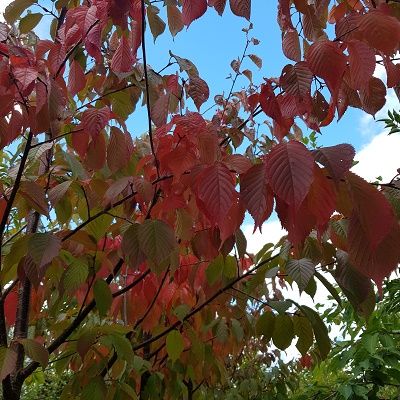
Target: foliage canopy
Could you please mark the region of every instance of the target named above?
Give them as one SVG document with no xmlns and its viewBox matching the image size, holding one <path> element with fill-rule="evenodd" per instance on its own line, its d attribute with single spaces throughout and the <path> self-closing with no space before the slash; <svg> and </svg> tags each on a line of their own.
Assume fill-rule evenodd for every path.
<svg viewBox="0 0 400 400">
<path fill-rule="evenodd" d="M 164 0 L 161 10 L 150 0 L 55 1 L 51 6 L 30 0 L 15 0 L 5 9 L 5 23 L 0 23 L 0 113 L 2 158 L 0 212 L 1 259 L 0 330 L 0 376 L 5 400 L 19 400 L 23 383 L 50 365 L 60 372 L 69 371 L 73 375 L 60 398 L 93 399 L 172 398 L 201 396 L 201 388 L 224 382 L 230 357 L 254 342 L 259 350 L 271 343 L 283 351 L 296 339 L 296 347 L 305 358 L 311 352 L 316 362 L 327 357 L 331 346 L 327 329 L 315 310 L 285 299 L 277 286 L 296 282 L 300 290 L 314 295 L 317 279 L 340 301 L 338 292 L 326 277 L 331 274 L 359 314 L 368 316 L 376 303 L 372 280 L 381 292 L 383 280 L 397 267 L 400 259 L 400 193 L 398 180 L 372 185 L 350 171 L 355 153 L 350 143 L 323 148 L 315 146 L 315 133 L 304 137 L 298 123 L 318 132 L 353 106 L 373 115 L 385 105 L 386 88 L 400 85 L 400 70 L 393 61 L 400 42 L 400 5 L 397 1 L 365 0 L 277 0 L 278 24 L 282 32 L 282 52 L 292 62 L 283 67 L 281 76 L 254 83 L 251 70 L 241 68 L 245 56 L 262 69 L 262 59 L 246 51 L 258 42 L 247 28 L 244 57 L 230 64 L 235 75 L 229 95 L 215 97 L 215 114 L 208 120 L 199 111 L 209 98 L 209 88 L 192 61 L 171 53 L 169 64 L 158 73 L 147 66 L 145 32 L 149 28 L 155 39 L 168 28 L 174 36 L 207 12 L 232 12 L 239 17 L 251 19 L 251 0 L 214 0 Z M 266 245 L 257 255 L 249 254 L 241 227 L 246 211 L 253 217 L 255 229 L 260 228 L 274 210 L 288 234 L 277 245 Z M 144 138 L 132 138 L 128 121 L 140 99 L 147 110 L 148 130 Z M 39 38 L 31 31 L 45 18 L 51 18 L 50 39 Z M 256 136 L 257 115 L 267 118 L 268 134 Z M 387 82 L 373 76 L 376 61 L 385 65 Z M 249 78 L 249 87 L 235 91 L 235 82 L 240 73 Z"/>
</svg>

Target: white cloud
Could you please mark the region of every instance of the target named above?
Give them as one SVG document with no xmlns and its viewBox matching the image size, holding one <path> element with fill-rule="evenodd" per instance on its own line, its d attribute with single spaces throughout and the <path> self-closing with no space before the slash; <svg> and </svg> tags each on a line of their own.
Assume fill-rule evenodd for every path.
<svg viewBox="0 0 400 400">
<path fill-rule="evenodd" d="M 4 21 L 4 19 L 3 14 L 6 7 L 10 2 L 9 0 L 0 0 L 0 21 Z"/>
<path fill-rule="evenodd" d="M 384 182 L 390 181 L 396 174 L 397 168 L 400 168 L 400 159 L 399 155 L 400 147 L 400 134 L 394 134 L 390 135 L 386 132 L 382 132 L 376 136 L 357 153 L 356 158 L 359 163 L 351 170 L 367 180 L 375 180 L 378 176 L 382 176 Z"/>
</svg>

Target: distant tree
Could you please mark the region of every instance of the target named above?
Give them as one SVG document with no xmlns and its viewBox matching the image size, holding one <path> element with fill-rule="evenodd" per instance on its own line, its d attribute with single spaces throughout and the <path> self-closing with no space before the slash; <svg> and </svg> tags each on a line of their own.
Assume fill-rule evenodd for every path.
<svg viewBox="0 0 400 400">
<path fill-rule="evenodd" d="M 293 62 L 283 67 L 281 76 L 253 84 L 249 59 L 260 69 L 263 61 L 251 50 L 259 43 L 247 28 L 244 55 L 232 63 L 233 81 L 228 95 L 215 96 L 215 114 L 208 120 L 198 112 L 209 97 L 209 88 L 191 61 L 171 53 L 168 64 L 157 73 L 147 65 L 145 33 L 148 28 L 156 39 L 168 27 L 173 37 L 204 14 L 210 5 L 221 15 L 225 11 L 251 20 L 251 0 L 218 0 L 127 0 L 42 1 L 14 0 L 5 9 L 5 23 L 0 23 L 0 79 L 1 173 L 0 224 L 1 255 L 0 294 L 0 376 L 5 400 L 19 400 L 25 382 L 50 366 L 60 373 L 67 371 L 69 378 L 61 399 L 124 399 L 191 398 L 202 396 L 202 387 L 215 387 L 225 380 L 231 359 L 257 341 L 284 350 L 297 338 L 297 349 L 305 356 L 315 343 L 314 359 L 323 360 L 331 350 L 328 332 L 318 313 L 310 308 L 284 299 L 278 285 L 296 282 L 300 290 L 314 294 L 317 279 L 338 299 L 338 293 L 326 277 L 331 274 L 360 313 L 371 313 L 375 298 L 371 278 L 381 291 L 382 282 L 397 266 L 400 259 L 399 190 L 394 181 L 373 186 L 350 171 L 355 153 L 350 143 L 317 149 L 314 135 L 353 106 L 373 115 L 385 105 L 386 88 L 399 85 L 399 67 L 393 63 L 400 44 L 399 2 L 375 0 L 277 0 L 283 54 Z M 288 234 L 276 246 L 266 245 L 257 255 L 249 254 L 241 227 L 246 210 L 253 217 L 255 229 L 261 228 L 274 209 Z M 135 139 L 128 128 L 138 116 L 133 112 L 140 99 L 146 108 L 148 127 L 146 138 Z M 49 22 L 49 39 L 38 38 L 32 30 L 44 19 Z M 385 66 L 388 77 L 386 84 L 373 74 L 377 61 Z M 247 88 L 237 91 L 234 84 L 241 73 L 250 80 Z M 264 134 L 257 134 L 257 115 L 267 118 Z M 309 136 L 303 135 L 298 123 L 314 130 Z"/>
</svg>

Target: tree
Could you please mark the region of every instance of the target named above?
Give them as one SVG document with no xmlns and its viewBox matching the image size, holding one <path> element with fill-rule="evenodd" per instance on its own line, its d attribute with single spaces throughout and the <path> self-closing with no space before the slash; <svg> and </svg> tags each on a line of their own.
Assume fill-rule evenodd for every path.
<svg viewBox="0 0 400 400">
<path fill-rule="evenodd" d="M 198 112 L 209 96 L 209 88 L 192 62 L 171 53 L 168 65 L 158 73 L 147 66 L 145 33 L 148 28 L 155 38 L 164 33 L 166 22 L 173 36 L 208 12 L 206 0 L 165 0 L 161 10 L 148 0 L 57 1 L 51 9 L 34 0 L 15 0 L 5 9 L 6 24 L 0 24 L 0 101 L 2 150 L 0 343 L 3 397 L 8 400 L 19 399 L 24 381 L 50 364 L 60 372 L 68 370 L 72 376 L 61 398 L 172 398 L 201 396 L 200 387 L 213 385 L 225 379 L 226 362 L 255 338 L 264 346 L 271 341 L 282 351 L 296 338 L 299 351 L 305 356 L 315 341 L 315 359 L 325 359 L 331 346 L 325 325 L 315 310 L 284 299 L 277 285 L 295 281 L 301 291 L 315 292 L 317 278 L 337 297 L 326 275 L 333 273 L 343 291 L 361 314 L 370 312 L 374 297 L 371 278 L 381 291 L 382 282 L 397 266 L 400 259 L 399 192 L 396 181 L 372 185 L 350 171 L 355 150 L 348 144 L 313 149 L 315 133 L 304 137 L 296 122 L 318 132 L 352 106 L 374 115 L 385 103 L 386 87 L 397 87 L 400 80 L 398 66 L 393 62 L 400 43 L 399 3 L 377 1 L 277 0 L 283 54 L 293 62 L 283 67 L 280 78 L 270 78 L 257 85 L 252 82 L 251 70 L 241 68 L 245 57 L 262 67 L 261 59 L 246 50 L 259 42 L 246 30 L 246 49 L 241 59 L 231 64 L 235 74 L 229 95 L 215 98 L 216 113 L 209 121 Z M 246 211 L 253 217 L 255 229 L 261 228 L 274 209 L 288 234 L 276 245 L 267 245 L 256 255 L 248 254 L 241 226 Z M 220 14 L 232 12 L 239 17 L 251 19 L 251 0 L 213 0 L 207 4 Z M 146 136 L 135 140 L 129 132 L 127 121 L 141 98 L 146 109 L 149 127 Z M 44 14 L 51 14 L 50 39 L 39 39 L 32 31 Z M 266 118 L 271 132 L 259 138 L 254 132 L 258 115 Z M 376 61 L 384 65 L 388 75 L 387 85 L 373 75 Z M 235 92 L 235 80 L 241 73 L 250 79 L 248 88 Z M 327 21 L 335 25 L 335 32 L 326 28 Z"/>
</svg>

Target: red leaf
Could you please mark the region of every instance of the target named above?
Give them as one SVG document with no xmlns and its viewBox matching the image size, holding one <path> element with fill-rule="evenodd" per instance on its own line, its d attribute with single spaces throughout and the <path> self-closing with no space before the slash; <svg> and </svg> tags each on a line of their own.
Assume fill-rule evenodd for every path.
<svg viewBox="0 0 400 400">
<path fill-rule="evenodd" d="M 273 208 L 273 194 L 268 182 L 266 164 L 256 164 L 240 177 L 240 197 L 246 206 L 246 207 L 253 218 L 255 222 L 254 230 L 261 226 L 266 219 L 271 215 Z"/>
<path fill-rule="evenodd" d="M 282 41 L 282 49 L 285 56 L 290 59 L 297 62 L 301 61 L 301 51 L 298 32 L 294 29 L 289 29 L 289 30 L 285 32 Z"/>
<path fill-rule="evenodd" d="M 359 26 L 359 31 L 362 35 L 363 39 L 367 41 L 369 45 L 383 52 L 388 55 L 394 54 L 399 47 L 400 37 L 400 22 L 395 17 L 388 15 L 381 11 L 377 10 L 372 10 L 360 17 Z"/>
<path fill-rule="evenodd" d="M 248 20 L 250 20 L 251 10 L 251 0 L 230 0 L 230 6 L 231 10 L 235 15 L 246 18 Z"/>
<path fill-rule="evenodd" d="M 17 291 L 16 290 L 12 290 L 8 295 L 5 300 L 4 304 L 6 321 L 8 326 L 12 326 L 15 324 L 16 316 L 16 312 L 18 297 Z"/>
<path fill-rule="evenodd" d="M 282 73 L 280 80 L 282 87 L 286 93 L 296 96 L 300 97 L 310 96 L 311 88 L 311 84 L 313 76 L 306 62 L 300 62 L 294 65 L 287 65 L 283 68 Z"/>
<path fill-rule="evenodd" d="M 386 69 L 387 79 L 387 87 L 390 88 L 395 87 L 400 85 L 400 65 L 396 64 L 395 64 L 391 61 L 389 57 L 384 57 L 384 64 Z"/>
<path fill-rule="evenodd" d="M 72 96 L 73 96 L 85 88 L 86 84 L 86 77 L 84 72 L 80 64 L 75 60 L 74 59 L 70 66 L 70 69 L 68 79 L 68 89 Z"/>
<path fill-rule="evenodd" d="M 106 161 L 106 145 L 105 138 L 104 134 L 101 133 L 93 137 L 88 147 L 86 157 L 86 165 L 89 170 L 97 171 L 103 167 Z"/>
<path fill-rule="evenodd" d="M 346 172 L 351 168 L 355 154 L 354 148 L 349 144 L 339 144 L 339 145 L 328 147 L 323 147 L 313 151 L 312 153 L 314 157 L 315 161 L 321 164 L 327 168 L 332 178 L 338 181 L 342 179 Z"/>
<path fill-rule="evenodd" d="M 385 105 L 386 101 L 386 88 L 384 84 L 380 79 L 375 77 L 371 77 L 366 87 L 360 90 L 360 97 L 363 110 L 370 114 L 374 115 Z"/>
<path fill-rule="evenodd" d="M 352 173 L 348 173 L 347 180 L 353 200 L 354 208 L 352 213 L 356 213 L 358 219 L 366 236 L 370 245 L 373 250 L 378 246 L 389 232 L 395 222 L 394 212 L 386 197 L 372 185 L 357 175 Z"/>
<path fill-rule="evenodd" d="M 307 61 L 312 72 L 316 75 L 324 79 L 332 93 L 336 92 L 341 81 L 346 67 L 346 57 L 336 43 L 326 40 L 320 40 L 322 41 L 315 42 L 309 49 L 307 53 Z"/>
<path fill-rule="evenodd" d="M 314 179 L 307 197 L 308 207 L 316 219 L 317 227 L 320 233 L 325 229 L 336 206 L 336 194 L 334 185 L 332 179 L 329 179 L 319 167 L 315 165 L 314 170 Z"/>
<path fill-rule="evenodd" d="M 27 88 L 37 77 L 39 72 L 35 69 L 37 68 L 27 66 L 28 67 L 18 67 L 13 69 L 13 73 L 16 79 L 22 84 L 22 88 L 23 90 Z"/>
<path fill-rule="evenodd" d="M 296 141 L 291 141 L 287 143 L 281 143 L 274 147 L 268 155 L 267 160 L 267 169 L 270 184 L 274 193 L 289 205 L 297 209 L 303 201 L 308 192 L 313 180 L 313 173 L 314 161 L 312 155 L 304 145 Z"/>
<path fill-rule="evenodd" d="M 354 215 L 350 220 L 348 236 L 349 256 L 352 264 L 362 274 L 374 280 L 381 293 L 382 287 L 382 282 L 385 277 L 389 276 L 392 271 L 396 269 L 400 261 L 400 226 L 396 221 L 387 236 L 382 241 L 374 251 L 370 246 L 367 235 L 363 228 L 359 219 Z"/>
<path fill-rule="evenodd" d="M 79 131 L 81 132 L 76 132 L 72 133 L 72 143 L 73 149 L 77 152 L 80 157 L 84 158 L 86 155 L 89 144 L 89 135 L 88 133 L 84 131 Z"/>
<path fill-rule="evenodd" d="M 120 42 L 112 58 L 111 63 L 111 70 L 117 73 L 121 73 L 130 72 L 132 69 L 135 61 L 135 57 L 128 39 L 123 34 L 120 40 Z"/>
<path fill-rule="evenodd" d="M 157 127 L 159 127 L 163 125 L 167 122 L 168 110 L 169 105 L 170 95 L 165 93 L 161 93 L 161 94 L 152 106 L 151 109 L 151 117 L 154 123 Z"/>
<path fill-rule="evenodd" d="M 184 24 L 188 26 L 196 19 L 200 18 L 206 11 L 207 9 L 207 1 L 205 0 L 183 0 L 182 2 L 183 6 L 182 13 L 182 19 Z"/>
<path fill-rule="evenodd" d="M 228 0 L 208 0 L 208 4 L 210 7 L 214 7 L 218 14 L 221 15 L 223 14 L 226 4 L 226 1 Z"/>
<path fill-rule="evenodd" d="M 368 82 L 372 76 L 375 69 L 376 64 L 375 55 L 374 51 L 366 44 L 360 41 L 353 40 L 348 43 L 349 61 L 350 69 L 351 87 L 354 89 L 359 89 L 366 86 Z"/>
<path fill-rule="evenodd" d="M 209 217 L 211 221 L 219 222 L 225 218 L 232 205 L 235 193 L 235 189 L 233 175 L 225 165 L 217 162 L 215 165 L 205 168 L 198 177 L 197 190 L 198 199 L 204 204 L 204 211 Z"/>
<path fill-rule="evenodd" d="M 199 110 L 202 104 L 208 100 L 209 96 L 209 88 L 207 84 L 204 80 L 199 77 L 195 76 L 191 76 L 189 82 L 188 94 L 193 100 L 198 110 Z"/>
<path fill-rule="evenodd" d="M 128 164 L 129 160 L 129 151 L 128 146 L 125 135 L 122 131 L 115 127 L 111 127 L 111 133 L 109 143 L 107 147 L 107 164 L 110 169 L 113 173 L 123 168 Z"/>
<path fill-rule="evenodd" d="M 100 131 L 106 126 L 109 121 L 110 117 L 110 109 L 106 106 L 100 109 L 94 108 L 90 108 L 84 111 L 82 115 L 82 123 L 85 133 L 89 133 L 93 137 L 99 134 Z"/>
</svg>

